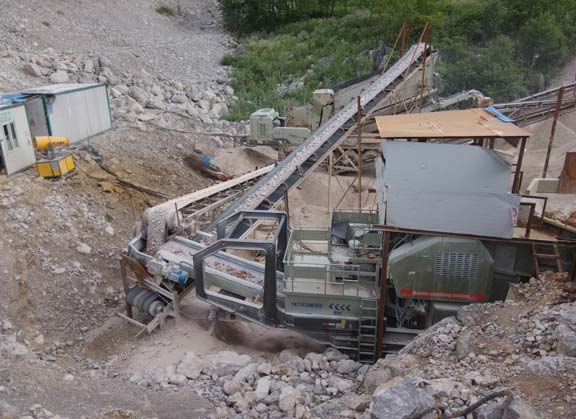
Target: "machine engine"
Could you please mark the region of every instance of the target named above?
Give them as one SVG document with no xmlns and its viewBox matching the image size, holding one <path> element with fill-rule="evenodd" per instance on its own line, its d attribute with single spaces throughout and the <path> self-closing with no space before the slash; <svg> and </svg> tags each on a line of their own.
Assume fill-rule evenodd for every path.
<svg viewBox="0 0 576 419">
<path fill-rule="evenodd" d="M 414 327 L 419 328 L 428 327 L 445 317 L 454 315 L 461 306 L 468 303 L 491 301 L 494 277 L 494 260 L 490 252 L 480 240 L 422 236 L 407 243 L 401 244 L 390 253 L 389 270 L 394 289 L 388 305 L 393 309 L 391 315 L 399 327 Z"/>
</svg>

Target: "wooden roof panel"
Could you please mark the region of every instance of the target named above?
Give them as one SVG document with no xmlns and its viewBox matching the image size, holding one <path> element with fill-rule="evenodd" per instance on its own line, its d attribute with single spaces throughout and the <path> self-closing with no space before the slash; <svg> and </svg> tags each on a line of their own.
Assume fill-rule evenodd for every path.
<svg viewBox="0 0 576 419">
<path fill-rule="evenodd" d="M 437 112 L 413 114 L 407 114 L 384 116 L 375 117 L 381 139 L 409 138 L 514 138 L 531 136 L 529 132 L 510 122 L 504 122 L 485 110 L 480 108 L 475 109 Z"/>
</svg>

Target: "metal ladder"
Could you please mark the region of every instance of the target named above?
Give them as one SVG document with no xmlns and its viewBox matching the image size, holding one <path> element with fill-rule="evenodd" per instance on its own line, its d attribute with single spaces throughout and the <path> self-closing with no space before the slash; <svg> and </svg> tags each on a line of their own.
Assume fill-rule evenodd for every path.
<svg viewBox="0 0 576 419">
<path fill-rule="evenodd" d="M 375 354 L 376 350 L 377 314 L 377 300 L 365 299 L 360 300 L 360 309 L 361 313 L 359 321 L 358 338 L 358 362 L 365 363 L 373 363 L 377 360 Z"/>
<path fill-rule="evenodd" d="M 540 264 L 548 260 L 554 260 L 556 264 L 557 268 L 557 272 L 561 273 L 565 272 L 564 264 L 561 257 L 558 245 L 556 243 L 546 244 L 540 244 L 532 243 L 532 253 L 534 262 L 535 272 L 537 276 L 540 272 Z"/>
</svg>

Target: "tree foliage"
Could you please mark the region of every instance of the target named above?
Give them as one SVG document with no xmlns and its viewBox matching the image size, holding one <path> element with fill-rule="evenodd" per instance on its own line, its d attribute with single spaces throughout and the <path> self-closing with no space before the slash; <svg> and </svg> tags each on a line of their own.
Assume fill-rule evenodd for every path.
<svg viewBox="0 0 576 419">
<path fill-rule="evenodd" d="M 514 59 L 512 40 L 508 36 L 501 35 L 488 42 L 485 47 L 475 48 L 465 47 L 463 43 L 455 43 L 445 48 L 443 55 L 443 66 L 440 70 L 450 77 L 445 77 L 446 91 L 455 92 L 473 89 L 479 89 L 485 94 L 503 101 L 508 101 L 526 95 L 528 92 L 524 78 L 522 69 Z"/>
<path fill-rule="evenodd" d="M 341 11 L 347 12 L 348 0 L 219 0 L 220 6 L 227 29 L 235 33 L 244 34 L 260 31 L 269 31 L 276 30 L 282 25 L 304 19 L 333 16 Z"/>
<path fill-rule="evenodd" d="M 272 50 L 258 47 L 248 48 L 245 59 L 237 58 L 232 64 L 248 78 L 247 83 L 257 89 L 258 78 L 251 76 L 257 73 L 267 88 L 307 75 L 307 81 L 302 95 L 292 93 L 292 99 L 299 99 L 318 86 L 330 87 L 344 76 L 370 69 L 370 65 L 359 65 L 358 56 L 363 50 L 376 48 L 379 40 L 391 45 L 404 21 L 410 22 L 411 42 L 416 40 L 419 26 L 428 21 L 432 26 L 433 45 L 441 51 L 441 60 L 438 70 L 444 79 L 445 95 L 474 87 L 498 101 L 513 99 L 533 91 L 549 81 L 574 52 L 576 44 L 576 0 L 310 0 L 219 0 L 227 29 L 242 35 L 264 33 L 257 41 L 265 44 L 269 39 L 273 44 Z M 251 99 L 246 101 L 266 106 L 270 96 L 259 95 L 255 98 L 254 92 L 242 87 L 242 77 L 238 77 L 238 87 Z M 332 64 L 320 70 L 317 61 L 327 55 L 334 57 Z M 304 40 L 299 38 L 300 33 L 311 34 Z M 253 60 L 274 62 L 253 64 Z M 290 57 L 282 62 L 284 56 Z"/>
</svg>

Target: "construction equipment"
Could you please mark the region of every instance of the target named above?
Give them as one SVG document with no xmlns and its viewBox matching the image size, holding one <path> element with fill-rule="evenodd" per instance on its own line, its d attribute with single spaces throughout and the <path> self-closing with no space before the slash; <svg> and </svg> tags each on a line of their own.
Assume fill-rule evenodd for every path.
<svg viewBox="0 0 576 419">
<path fill-rule="evenodd" d="M 345 352 L 364 362 L 372 362 L 383 354 L 396 351 L 426 327 L 455 312 L 464 304 L 503 298 L 510 283 L 530 277 L 535 272 L 532 244 L 566 244 L 548 234 L 541 233 L 534 239 L 531 219 L 522 227 L 515 225 L 521 198 L 515 189 L 510 194 L 509 185 L 512 163 L 490 146 L 490 140 L 504 137 L 524 149 L 527 133 L 517 127 L 504 127 L 498 118 L 485 112 L 482 124 L 471 124 L 473 133 L 479 132 L 477 146 L 397 142 L 405 147 L 419 147 L 418 154 L 411 151 L 403 156 L 431 156 L 430 147 L 438 160 L 431 166 L 418 161 L 400 160 L 380 152 L 377 159 L 379 202 L 378 211 L 332 211 L 328 229 L 290 228 L 288 213 L 276 210 L 294 189 L 332 152 L 353 135 L 358 125 L 386 107 L 392 90 L 403 82 L 413 66 L 418 67 L 431 49 L 419 43 L 414 46 L 385 73 L 374 80 L 360 95 L 359 101 L 364 111 L 362 121 L 357 120 L 357 101 L 351 101 L 320 126 L 285 159 L 265 173 L 202 231 L 189 232 L 182 225 L 182 216 L 197 200 L 190 197 L 168 202 L 148 210 L 122 261 L 122 269 L 129 316 L 133 307 L 155 318 L 141 330 L 151 330 L 169 316 L 177 316 L 181 299 L 194 289 L 198 298 L 212 305 L 217 317 L 232 316 L 269 327 L 293 329 Z M 436 190 L 404 190 L 391 184 L 389 171 L 396 168 L 403 173 L 392 178 L 402 180 L 419 170 L 420 181 L 411 185 L 427 185 L 426 178 Z M 461 202 L 453 215 L 434 205 L 452 201 Z M 423 228 L 451 222 L 460 229 L 439 231 Z M 447 151 L 456 165 L 449 171 L 442 159 Z M 248 235 L 257 226 L 266 226 L 265 232 L 253 237 Z M 431 214 L 409 217 L 414 208 Z M 483 156 L 481 160 L 463 158 L 470 153 Z M 489 236 L 478 235 L 478 227 L 486 227 Z M 412 220 L 419 230 L 410 230 Z M 438 138 L 437 131 L 426 139 Z M 520 160 L 515 171 L 522 170 Z"/>
<path fill-rule="evenodd" d="M 72 154 L 65 150 L 70 144 L 69 138 L 65 137 L 61 137 L 39 136 L 34 139 L 36 149 L 43 154 L 43 158 L 35 163 L 39 176 L 46 178 L 57 178 L 72 174 L 75 170 L 75 163 Z"/>
</svg>

